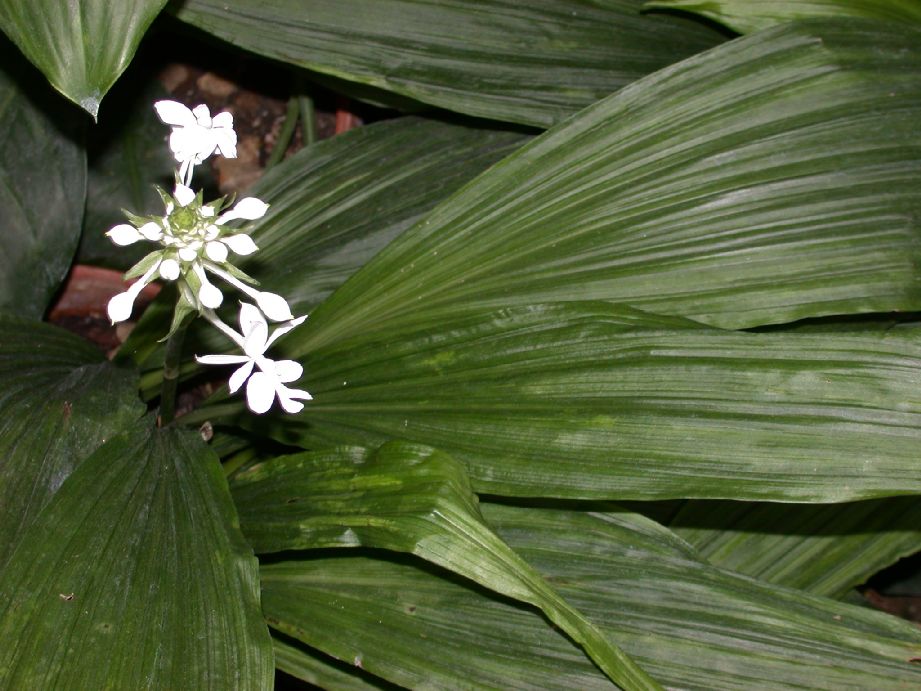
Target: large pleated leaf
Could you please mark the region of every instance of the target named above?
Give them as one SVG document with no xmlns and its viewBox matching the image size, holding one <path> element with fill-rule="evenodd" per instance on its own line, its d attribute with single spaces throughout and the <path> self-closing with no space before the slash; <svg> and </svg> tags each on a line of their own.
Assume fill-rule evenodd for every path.
<svg viewBox="0 0 921 691">
<path fill-rule="evenodd" d="M 750 504 L 739 502 L 688 502 L 672 521 L 670 527 L 696 547 L 711 563 L 764 580 L 835 598 L 844 598 L 855 586 L 863 583 L 878 571 L 915 552 L 921 547 L 921 499 L 913 497 L 900 498 L 835 505 L 807 506 L 782 506 L 774 504 Z"/>
<path fill-rule="evenodd" d="M 489 589 L 540 608 L 548 618 L 580 644 L 605 673 L 625 689 L 657 688 L 650 678 L 580 614 L 559 597 L 552 588 L 483 523 L 463 467 L 448 456 L 429 448 L 393 443 L 373 453 L 357 447 L 289 456 L 258 464 L 234 475 L 233 492 L 244 533 L 257 553 L 332 547 L 371 547 L 411 553 L 468 578 Z"/>
<path fill-rule="evenodd" d="M 680 315 L 726 327 L 747 327 L 827 314 L 918 309 L 921 305 L 921 232 L 921 124 L 921 28 L 853 20 L 791 24 L 728 43 L 636 82 L 526 146 L 488 171 L 395 241 L 313 314 L 303 342 L 307 348 L 400 321 L 429 324 L 458 305 L 518 306 L 547 301 L 595 298 L 625 302 L 652 311 Z"/>
<path fill-rule="evenodd" d="M 262 288 L 285 296 L 297 314 L 306 314 L 386 245 L 454 191 L 529 139 L 516 133 L 408 117 L 365 126 L 309 147 L 267 172 L 249 193 L 271 204 L 267 216 L 253 228 L 253 236 L 260 249 L 250 260 L 238 264 L 261 282 Z M 166 334 L 175 297 L 166 295 L 147 312 L 123 350 L 140 363 L 150 357 L 156 340 Z M 230 344 L 211 327 L 198 321 L 190 330 L 187 353 L 217 352 Z M 236 320 L 235 301 L 228 300 L 227 320 Z"/>
<path fill-rule="evenodd" d="M 921 344 L 918 329 L 849 333 L 745 333 L 716 330 L 676 318 L 658 317 L 606 303 L 563 303 L 555 305 L 450 315 L 415 331 L 383 331 L 316 350 L 305 357 L 305 385 L 315 397 L 300 415 L 249 421 L 284 441 L 311 448 L 351 443 L 374 447 L 389 439 L 400 438 L 436 446 L 468 464 L 477 492 L 508 495 L 653 499 L 690 497 L 832 502 L 921 491 L 917 450 L 921 437 Z M 297 331 L 285 337 L 297 344 Z"/>
<path fill-rule="evenodd" d="M 299 644 L 289 637 L 274 633 L 273 642 L 276 668 L 299 679 L 310 682 L 314 686 L 332 691 L 369 691 L 393 687 L 383 680 L 377 680 L 354 665 L 346 665 L 305 646 Z"/>
<path fill-rule="evenodd" d="M 230 4 L 216 0 L 185 0 L 177 9 L 179 18 L 245 49 L 328 75 L 374 87 L 470 115 L 545 127 L 640 77 L 724 40 L 713 30 L 683 18 L 642 15 L 640 0 L 617 0 L 604 7 L 580 0 L 481 0 L 473 4 L 464 0 L 312 0 L 308 7 L 300 0 L 239 0 Z"/>
<path fill-rule="evenodd" d="M 238 531 L 235 513 L 217 459 L 196 436 L 171 430 L 156 430 L 149 416 L 128 431 L 111 438 L 71 474 L 27 531 L 0 578 L 0 639 L 16 643 L 0 648 L 0 687 L 11 689 L 270 689 L 273 672 L 271 642 L 261 616 L 256 559 Z"/>
<path fill-rule="evenodd" d="M 112 366 L 99 351 L 88 343 L 56 327 L 12 318 L 0 318 L 0 570 L 32 521 L 74 469 L 104 441 L 141 416 L 143 408 L 136 392 L 135 374 Z"/>
<path fill-rule="evenodd" d="M 588 514 L 484 505 L 486 516 L 508 543 L 604 628 L 627 631 L 627 647 L 657 677 L 672 687 L 705 689 L 770 688 L 909 688 L 921 683 L 921 669 L 907 661 L 921 651 L 921 634 L 909 624 L 875 612 L 741 577 L 698 561 L 686 545 L 656 524 L 630 513 Z M 308 560 L 288 560 L 262 567 L 264 609 L 270 625 L 346 662 L 400 684 L 414 688 L 425 682 L 448 688 L 608 688 L 603 678 L 567 641 L 533 613 L 414 563 L 365 558 L 331 558 L 326 555 Z"/>
<path fill-rule="evenodd" d="M 130 62 L 142 37 L 167 0 L 71 0 L 64 2 L 57 0 L 0 0 L 0 27 L 45 75 L 52 86 L 95 118 L 102 98 Z"/>
<path fill-rule="evenodd" d="M 816 17 L 855 17 L 921 23 L 921 5 L 915 0 L 773 0 L 753 2 L 749 0 L 652 0 L 645 3 L 646 8 L 677 10 L 696 13 L 723 24 L 741 33 L 747 33 L 763 29 L 779 23 Z"/>
<path fill-rule="evenodd" d="M 0 35 L 0 237 L 4 246 L 0 255 L 0 309 L 22 316 L 40 318 L 66 274 L 79 239 L 86 184 L 86 158 L 81 144 L 83 125 L 62 109 L 56 99 L 30 88 L 39 76 Z M 26 7 L 32 3 L 14 3 Z"/>
</svg>

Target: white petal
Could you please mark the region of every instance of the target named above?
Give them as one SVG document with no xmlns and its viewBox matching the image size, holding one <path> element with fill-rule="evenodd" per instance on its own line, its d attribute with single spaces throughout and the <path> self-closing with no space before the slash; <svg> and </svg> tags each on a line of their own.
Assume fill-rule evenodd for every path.
<svg viewBox="0 0 921 691">
<path fill-rule="evenodd" d="M 169 146 L 177 161 L 184 162 L 201 163 L 213 150 L 215 145 L 213 139 L 208 130 L 202 128 L 197 125 L 187 127 L 177 128 L 172 131 L 169 138 Z M 207 150 L 209 144 L 211 148 Z"/>
<path fill-rule="evenodd" d="M 215 355 L 195 356 L 196 361 L 201 364 L 212 365 L 217 365 L 238 364 L 250 362 L 249 358 L 241 355 L 229 355 L 217 354 Z"/>
<path fill-rule="evenodd" d="M 141 235 L 148 240 L 152 241 L 156 241 L 160 240 L 163 234 L 161 227 L 158 223 L 152 221 L 145 224 L 138 229 Z"/>
<path fill-rule="evenodd" d="M 292 414 L 300 412 L 305 406 L 294 399 L 312 400 L 312 396 L 304 390 L 292 389 L 279 384 L 276 390 L 282 409 L 286 412 Z"/>
<path fill-rule="evenodd" d="M 216 222 L 219 224 L 223 224 L 231 220 L 239 219 L 254 220 L 261 218 L 266 212 L 269 205 L 254 197 L 248 197 L 241 200 L 229 211 L 221 215 Z"/>
<path fill-rule="evenodd" d="M 227 158 L 236 158 L 237 154 L 236 143 L 237 145 L 237 136 L 233 129 L 220 128 L 216 128 L 212 130 L 215 145 L 221 155 Z"/>
<path fill-rule="evenodd" d="M 216 215 L 215 208 L 211 204 L 203 205 L 200 211 L 202 216 L 206 218 L 210 218 Z"/>
<path fill-rule="evenodd" d="M 274 379 L 269 375 L 263 372 L 255 372 L 248 380 L 246 393 L 248 406 L 255 413 L 262 414 L 268 411 L 274 400 L 276 391 Z"/>
<path fill-rule="evenodd" d="M 221 241 L 229 247 L 234 252 L 239 255 L 246 256 L 256 252 L 258 248 L 250 236 L 245 234 L 237 234 L 223 237 Z"/>
<path fill-rule="evenodd" d="M 205 253 L 210 260 L 220 263 L 226 261 L 228 256 L 228 250 L 226 245 L 221 242 L 214 241 L 216 242 L 208 242 L 205 246 Z"/>
<path fill-rule="evenodd" d="M 233 129 L 233 115 L 228 111 L 223 111 L 212 118 L 212 128 L 219 129 Z"/>
<path fill-rule="evenodd" d="M 261 358 L 266 349 L 267 335 L 267 327 L 264 322 L 254 324 L 250 332 L 246 334 L 243 348 L 248 357 L 255 359 Z M 271 360 L 262 358 L 267 366 L 263 368 L 272 371 Z"/>
<path fill-rule="evenodd" d="M 302 323 L 307 319 L 307 315 L 291 320 L 286 325 L 276 328 L 270 337 L 267 343 L 267 347 L 280 337 L 293 329 Z"/>
<path fill-rule="evenodd" d="M 215 309 L 221 305 L 223 298 L 222 292 L 213 285 L 203 281 L 198 296 L 198 298 L 202 305 L 208 308 Z"/>
<path fill-rule="evenodd" d="M 228 384 L 230 393 L 233 394 L 237 392 L 253 371 L 254 363 L 252 360 L 247 359 L 245 364 L 234 372 L 229 379 Z"/>
<path fill-rule="evenodd" d="M 181 184 L 177 184 L 174 190 L 174 197 L 180 206 L 184 207 L 189 205 L 196 197 L 196 193 L 188 186 Z"/>
<path fill-rule="evenodd" d="M 192 125 L 196 123 L 196 119 L 191 110 L 184 105 L 175 101 L 167 100 L 162 100 L 154 103 L 155 111 L 162 122 L 169 125 L 180 126 Z"/>
<path fill-rule="evenodd" d="M 117 295 L 110 299 L 107 308 L 108 315 L 112 324 L 127 320 L 131 315 L 136 294 L 132 291 L 127 291 Z"/>
<path fill-rule="evenodd" d="M 261 325 L 267 328 L 267 323 L 261 311 L 255 306 L 251 304 L 241 302 L 241 307 L 239 317 L 239 321 L 241 330 L 245 337 L 252 333 L 256 326 Z"/>
<path fill-rule="evenodd" d="M 279 295 L 268 292 L 257 292 L 255 298 L 258 306 L 267 317 L 274 321 L 282 321 L 294 319 L 289 306 L 285 299 Z"/>
<path fill-rule="evenodd" d="M 125 224 L 119 224 L 110 229 L 106 234 L 116 245 L 123 246 L 130 245 L 144 238 L 139 231 L 131 225 Z"/>
<path fill-rule="evenodd" d="M 188 247 L 184 247 L 179 249 L 178 254 L 180 258 L 184 261 L 189 262 L 194 261 L 198 256 L 197 250 Z"/>
<path fill-rule="evenodd" d="M 180 276 L 180 266 L 174 259 L 164 259 L 159 266 L 159 273 L 162 278 L 169 281 L 174 281 Z"/>
<path fill-rule="evenodd" d="M 201 127 L 208 128 L 212 127 L 212 121 L 209 108 L 204 104 L 200 104 L 192 109 L 192 112 L 195 117 L 197 122 Z"/>
<path fill-rule="evenodd" d="M 281 360 L 279 361 L 274 361 L 274 368 L 275 374 L 279 381 L 285 383 L 289 383 L 295 381 L 301 377 L 303 373 L 303 368 L 301 364 L 293 360 Z"/>
</svg>

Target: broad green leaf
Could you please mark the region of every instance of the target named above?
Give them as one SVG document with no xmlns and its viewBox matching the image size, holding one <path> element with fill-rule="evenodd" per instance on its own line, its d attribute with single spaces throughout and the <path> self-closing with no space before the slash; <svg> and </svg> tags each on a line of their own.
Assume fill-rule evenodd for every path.
<svg viewBox="0 0 921 691">
<path fill-rule="evenodd" d="M 602 7 L 580 0 L 480 0 L 475 3 L 462 0 L 312 0 L 307 8 L 300 0 L 237 0 L 231 4 L 218 0 L 186 0 L 177 9 L 178 18 L 247 50 L 334 77 L 375 87 L 443 108 L 480 117 L 545 127 L 640 77 L 723 41 L 720 33 L 688 19 L 641 14 L 642 0 L 621 0 Z"/>
<path fill-rule="evenodd" d="M 305 349 L 398 323 L 429 324 L 461 305 L 508 307 L 563 300 L 602 299 L 624 302 L 650 311 L 679 315 L 726 327 L 749 327 L 829 314 L 918 309 L 921 305 L 921 184 L 921 28 L 855 20 L 793 24 L 733 41 L 636 82 L 518 150 L 472 183 L 383 250 L 311 316 Z"/>
<path fill-rule="evenodd" d="M 541 305 L 497 311 L 458 313 L 411 331 L 381 330 L 310 352 L 301 359 L 306 367 L 302 385 L 315 396 L 300 415 L 243 421 L 284 441 L 309 449 L 347 443 L 373 447 L 394 438 L 432 445 L 467 463 L 476 491 L 489 494 L 600 499 L 728 498 L 810 502 L 831 502 L 921 492 L 921 467 L 916 459 L 921 437 L 921 330 L 906 328 L 857 334 L 825 333 L 740 333 L 707 328 L 695 323 L 599 302 Z M 288 346 L 300 347 L 297 330 L 285 337 Z"/>
<path fill-rule="evenodd" d="M 879 613 L 745 578 L 700 562 L 686 545 L 656 524 L 629 512 L 598 514 L 505 507 L 483 505 L 485 516 L 507 542 L 604 629 L 626 631 L 625 647 L 656 676 L 672 687 L 697 689 L 780 688 L 911 688 L 921 683 L 921 668 L 907 661 L 921 652 L 921 633 L 910 624 Z M 425 682 L 447 688 L 604 688 L 604 679 L 586 661 L 573 655 L 576 649 L 535 614 L 412 562 L 392 562 L 383 558 L 332 558 L 326 554 L 307 560 L 287 560 L 262 567 L 263 605 L 269 625 L 349 663 L 410 688 Z"/>
<path fill-rule="evenodd" d="M 38 76 L 0 35 L 0 235 L 4 243 L 0 255 L 0 310 L 26 317 L 41 317 L 68 271 L 79 237 L 86 185 L 86 159 L 82 147 L 83 123 L 61 108 L 63 104 L 31 88 Z M 9 3 L 0 0 L 0 8 Z M 28 7 L 32 3 L 15 3 Z"/>
<path fill-rule="evenodd" d="M 299 679 L 306 681 L 317 687 L 331 691 L 368 691 L 394 688 L 391 684 L 373 677 L 354 665 L 347 665 L 300 644 L 291 638 L 276 633 L 272 636 L 276 668 Z"/>
<path fill-rule="evenodd" d="M 239 266 L 260 280 L 262 288 L 285 296 L 297 314 L 306 314 L 381 249 L 440 202 L 484 170 L 528 140 L 525 135 L 473 126 L 468 127 L 414 117 L 406 117 L 369 125 L 310 146 L 266 173 L 249 193 L 271 204 L 267 215 L 254 226 L 252 234 L 260 249 L 249 261 L 240 261 Z M 167 331 L 176 296 L 166 294 L 150 308 L 122 350 L 140 363 L 152 357 L 156 343 Z M 207 324 L 194 322 L 188 336 L 188 355 L 225 349 L 230 343 Z M 231 308 L 223 314 L 230 323 L 236 323 L 235 300 L 227 300 Z"/>
<path fill-rule="evenodd" d="M 759 0 L 755 3 L 750 0 L 652 0 L 645 3 L 645 8 L 656 9 L 679 10 L 699 14 L 729 27 L 741 33 L 751 33 L 783 22 L 819 17 L 850 17 L 921 23 L 921 5 L 915 0 Z"/>
<path fill-rule="evenodd" d="M 0 578 L 0 639 L 17 643 L 0 648 L 0 687 L 11 689 L 270 689 L 273 672 L 271 641 L 261 615 L 256 559 L 238 531 L 235 512 L 217 459 L 194 434 L 155 429 L 149 416 L 129 431 L 113 437 L 72 473 L 25 534 Z"/>
<path fill-rule="evenodd" d="M 905 497 L 837 505 L 795 506 L 733 502 L 688 502 L 672 521 L 670 527 L 696 547 L 713 564 L 769 582 L 839 599 L 845 597 L 854 586 L 864 583 L 877 572 L 919 549 L 921 545 L 921 498 Z"/>
<path fill-rule="evenodd" d="M 356 447 L 282 457 L 249 468 L 234 475 L 232 489 L 244 532 L 257 553 L 336 547 L 370 547 L 410 553 L 468 578 L 489 589 L 540 608 L 548 618 L 580 644 L 604 672 L 625 689 L 659 688 L 648 676 L 559 595 L 483 523 L 464 468 L 448 456 L 429 448 L 393 443 L 373 453 Z"/>
<path fill-rule="evenodd" d="M 11 318 L 0 318 L 0 570 L 35 518 L 74 469 L 102 443 L 142 415 L 143 407 L 137 396 L 135 373 L 113 367 L 96 348 L 81 339 L 53 326 Z"/>
<path fill-rule="evenodd" d="M 64 2 L 57 0 L 0 0 L 0 29 L 7 34 L 31 62 L 43 72 L 52 86 L 95 118 L 102 98 L 129 64 L 142 37 L 167 0 L 71 0 Z"/>
<path fill-rule="evenodd" d="M 128 79 L 120 83 L 108 97 L 109 107 L 100 116 L 99 125 L 90 130 L 88 141 L 88 188 L 82 236 L 77 261 L 126 270 L 153 248 L 146 241 L 125 247 L 116 246 L 105 234 L 113 225 L 127 222 L 124 209 L 138 215 L 164 214 L 163 202 L 155 188 L 156 184 L 171 190 L 176 164 L 166 144 L 166 138 L 170 130 L 157 117 L 152 106 L 154 102 L 168 97 L 167 92 L 151 77 L 131 70 Z"/>
</svg>

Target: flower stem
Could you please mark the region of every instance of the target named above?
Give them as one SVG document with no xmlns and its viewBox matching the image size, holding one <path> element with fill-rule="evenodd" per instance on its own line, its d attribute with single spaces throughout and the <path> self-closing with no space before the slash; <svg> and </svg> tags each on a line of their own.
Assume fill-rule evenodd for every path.
<svg viewBox="0 0 921 691">
<path fill-rule="evenodd" d="M 297 96 L 292 96 L 289 100 L 286 115 L 284 120 L 275 145 L 266 163 L 265 168 L 268 169 L 282 161 L 290 143 L 297 123 L 299 111 L 299 104 Z"/>
<path fill-rule="evenodd" d="M 180 323 L 176 329 L 168 339 L 166 344 L 158 421 L 159 427 L 165 427 L 173 421 L 175 414 L 176 395 L 180 373 L 180 367 L 182 347 L 188 325 L 194 315 L 190 312 Z"/>
</svg>

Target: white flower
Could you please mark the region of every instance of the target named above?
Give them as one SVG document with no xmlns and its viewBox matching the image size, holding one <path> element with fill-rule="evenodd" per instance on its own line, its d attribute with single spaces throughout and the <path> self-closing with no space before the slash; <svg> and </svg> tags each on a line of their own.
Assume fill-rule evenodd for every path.
<svg viewBox="0 0 921 691">
<path fill-rule="evenodd" d="M 126 320 L 130 318 L 135 300 L 144 288 L 155 278 L 159 271 L 162 275 L 162 261 L 156 261 L 153 265 L 134 283 L 126 291 L 112 297 L 107 306 L 107 312 L 112 324 Z"/>
<path fill-rule="evenodd" d="M 161 121 L 172 126 L 169 144 L 175 158 L 180 163 L 179 176 L 184 185 L 188 185 L 191 180 L 193 167 L 202 162 L 216 151 L 228 158 L 236 157 L 237 136 L 233 128 L 232 114 L 225 111 L 212 118 L 208 107 L 202 103 L 191 110 L 183 104 L 169 100 L 155 102 L 154 107 Z"/>
<path fill-rule="evenodd" d="M 242 302 L 239 318 L 242 334 L 238 333 L 224 323 L 212 312 L 205 312 L 206 317 L 243 349 L 245 355 L 215 355 L 195 356 L 198 363 L 215 365 L 238 364 L 242 365 L 231 375 L 228 383 L 231 394 L 236 393 L 245 382 L 248 407 L 255 413 L 260 414 L 267 412 L 276 398 L 285 412 L 292 413 L 300 412 L 305 405 L 300 400 L 313 400 L 308 392 L 284 386 L 299 379 L 303 372 L 302 366 L 294 360 L 273 361 L 265 356 L 265 352 L 274 341 L 303 322 L 306 316 L 290 320 L 288 324 L 278 328 L 269 337 L 267 322 L 258 307 Z"/>
</svg>

